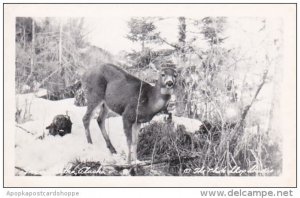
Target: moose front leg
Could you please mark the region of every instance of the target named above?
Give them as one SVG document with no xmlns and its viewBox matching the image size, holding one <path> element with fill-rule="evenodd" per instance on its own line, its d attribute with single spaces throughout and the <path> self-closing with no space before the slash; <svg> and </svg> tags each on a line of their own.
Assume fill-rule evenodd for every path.
<svg viewBox="0 0 300 198">
<path fill-rule="evenodd" d="M 131 164 L 132 142 L 132 138 L 133 140 L 132 135 L 133 135 L 132 133 L 132 129 L 133 123 L 129 121 L 123 117 L 123 123 L 124 131 L 126 136 L 128 149 L 127 162 L 129 164 Z"/>
<path fill-rule="evenodd" d="M 137 160 L 137 152 L 138 136 L 140 128 L 140 124 L 138 123 L 134 123 L 132 126 L 132 149 L 131 147 L 132 151 L 132 160 L 135 161 Z"/>
<path fill-rule="evenodd" d="M 132 159 L 134 162 L 137 158 L 137 151 L 138 135 L 140 128 L 140 124 L 136 123 L 133 123 L 129 121 L 128 120 L 123 118 L 123 122 L 124 130 L 127 140 L 128 151 L 128 155 L 127 160 L 128 164 L 131 164 Z"/>
</svg>

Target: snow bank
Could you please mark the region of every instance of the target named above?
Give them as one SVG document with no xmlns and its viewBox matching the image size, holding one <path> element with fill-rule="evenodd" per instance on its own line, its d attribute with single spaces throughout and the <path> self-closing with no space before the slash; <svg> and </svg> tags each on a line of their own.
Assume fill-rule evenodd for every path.
<svg viewBox="0 0 300 198">
<path fill-rule="evenodd" d="M 194 119 L 187 118 L 183 117 L 172 116 L 172 120 L 176 126 L 180 125 L 184 125 L 187 131 L 191 133 L 193 133 L 199 129 L 202 124 L 202 122 L 198 120 Z M 165 115 L 158 115 L 153 118 L 152 121 L 164 122 L 164 121 L 166 117 Z"/>
<path fill-rule="evenodd" d="M 99 161 L 103 164 L 126 164 L 127 149 L 126 138 L 123 129 L 123 125 L 121 117 L 112 117 L 106 120 L 106 127 L 112 143 L 119 154 L 112 156 L 108 149 L 95 119 L 91 120 L 90 130 L 93 141 L 92 145 L 88 144 L 86 140 L 84 129 L 82 122 L 82 118 L 86 110 L 86 107 L 78 107 L 74 105 L 74 99 L 68 99 L 57 101 L 51 101 L 36 97 L 32 94 L 17 95 L 17 101 L 19 106 L 25 105 L 26 101 L 31 103 L 31 108 L 32 120 L 20 125 L 20 126 L 33 133 L 31 135 L 20 128 L 16 128 L 15 137 L 15 166 L 34 173 L 38 173 L 44 175 L 55 175 L 62 172 L 63 168 L 66 168 L 69 162 L 79 159 L 83 161 L 88 160 Z M 62 137 L 47 135 L 49 131 L 45 129 L 52 121 L 55 115 L 60 114 L 65 114 L 67 111 L 72 121 L 72 133 Z M 185 125 L 187 130 L 191 132 L 198 130 L 201 123 L 200 121 L 173 116 L 173 119 L 176 124 L 181 124 Z M 162 116 L 158 116 L 154 120 L 158 121 L 162 120 Z M 39 138 L 44 135 L 44 138 Z"/>
</svg>

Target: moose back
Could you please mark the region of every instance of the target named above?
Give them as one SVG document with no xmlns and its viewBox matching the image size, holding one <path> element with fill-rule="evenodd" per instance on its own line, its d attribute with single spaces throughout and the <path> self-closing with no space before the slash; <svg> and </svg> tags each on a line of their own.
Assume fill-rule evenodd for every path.
<svg viewBox="0 0 300 198">
<path fill-rule="evenodd" d="M 105 119 L 109 109 L 117 113 L 122 116 L 124 131 L 127 139 L 128 151 L 128 163 L 130 164 L 132 160 L 136 160 L 137 154 L 138 133 L 140 128 L 141 123 L 149 122 L 156 114 L 166 108 L 172 93 L 173 93 L 176 82 L 177 73 L 175 69 L 170 67 L 164 67 L 160 70 L 158 79 L 155 85 L 155 87 L 129 74 L 115 65 L 109 64 L 103 64 L 103 65 L 90 69 L 84 76 L 84 81 L 87 94 L 87 111 L 83 118 L 83 122 L 88 143 L 92 144 L 92 140 L 89 129 L 90 121 L 95 109 L 100 108 L 100 112 L 98 117 L 97 122 L 108 147 L 111 153 L 116 153 L 116 151 L 110 140 L 105 128 Z"/>
</svg>

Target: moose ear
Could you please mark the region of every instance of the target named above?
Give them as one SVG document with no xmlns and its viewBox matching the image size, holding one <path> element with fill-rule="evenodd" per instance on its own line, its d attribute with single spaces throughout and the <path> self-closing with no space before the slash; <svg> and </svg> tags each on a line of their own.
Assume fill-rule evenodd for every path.
<svg viewBox="0 0 300 198">
<path fill-rule="evenodd" d="M 180 68 L 176 68 L 176 72 L 178 76 L 179 75 L 182 73 L 183 70 L 183 67 L 178 67 Z"/>
<path fill-rule="evenodd" d="M 154 64 L 155 63 L 150 62 L 149 65 L 149 67 L 153 69 L 154 71 L 158 73 L 159 71 L 160 73 L 161 67 Z"/>
<path fill-rule="evenodd" d="M 177 77 L 178 75 L 177 71 L 174 72 L 174 77 Z"/>
</svg>

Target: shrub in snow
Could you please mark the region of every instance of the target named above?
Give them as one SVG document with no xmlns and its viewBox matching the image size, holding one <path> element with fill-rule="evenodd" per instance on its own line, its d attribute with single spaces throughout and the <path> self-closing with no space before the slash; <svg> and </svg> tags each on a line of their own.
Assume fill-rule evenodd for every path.
<svg viewBox="0 0 300 198">
<path fill-rule="evenodd" d="M 191 142 L 191 137 L 190 133 L 188 133 L 183 125 L 179 125 L 175 127 L 174 123 L 153 122 L 152 124 L 145 126 L 142 130 L 139 135 L 138 150 L 138 160 L 154 159 L 159 159 L 176 157 L 183 154 L 184 150 L 191 150 L 192 140 Z"/>
<path fill-rule="evenodd" d="M 64 90 L 63 94 L 63 98 L 73 98 L 78 90 L 80 89 L 82 85 L 81 81 L 76 81 L 75 83 L 70 86 L 66 87 Z"/>
<path fill-rule="evenodd" d="M 208 165 L 212 167 L 217 164 L 217 161 L 220 156 L 216 153 L 221 140 L 222 132 L 222 128 L 220 125 L 204 121 L 197 131 L 188 132 L 185 126 L 171 122 L 167 123 L 163 122 L 154 122 L 144 127 L 139 134 L 138 151 L 138 160 L 151 160 L 155 169 L 171 175 L 183 175 L 183 170 L 191 168 L 193 169 Z M 229 130 L 233 126 L 226 124 L 223 129 Z"/>
<path fill-rule="evenodd" d="M 17 107 L 15 114 L 15 120 L 17 123 L 21 123 L 21 115 L 22 109 L 18 109 Z"/>
<path fill-rule="evenodd" d="M 61 84 L 55 84 L 55 86 L 49 87 L 47 89 L 47 94 L 45 95 L 43 95 L 40 97 L 46 99 L 51 100 L 55 100 L 53 101 L 69 98 L 74 98 L 76 94 L 77 91 L 81 89 L 82 83 L 81 85 L 81 81 L 76 81 L 75 83 L 67 87 L 65 87 Z"/>
<path fill-rule="evenodd" d="M 19 105 L 17 102 L 17 106 L 15 114 L 15 121 L 19 124 L 25 123 L 26 122 L 32 119 L 31 109 L 32 101 L 33 100 L 28 101 L 27 97 L 22 105 Z"/>
<path fill-rule="evenodd" d="M 21 92 L 19 93 L 26 94 L 24 93 L 29 93 L 30 91 L 30 86 L 25 84 L 21 87 Z"/>
<path fill-rule="evenodd" d="M 75 96 L 74 105 L 79 106 L 87 106 L 87 102 L 85 92 L 83 88 L 80 88 L 80 89 L 76 91 Z"/>
</svg>

